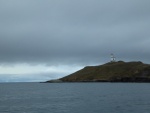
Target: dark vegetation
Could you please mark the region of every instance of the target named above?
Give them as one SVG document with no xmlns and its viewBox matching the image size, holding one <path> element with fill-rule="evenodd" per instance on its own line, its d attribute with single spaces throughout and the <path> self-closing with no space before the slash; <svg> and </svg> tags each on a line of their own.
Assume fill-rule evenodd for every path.
<svg viewBox="0 0 150 113">
<path fill-rule="evenodd" d="M 63 82 L 150 82 L 150 66 L 149 64 L 145 64 L 141 62 L 127 62 L 120 61 L 116 62 L 110 62 L 102 65 L 96 66 L 88 66 L 74 73 L 59 79 L 57 81 L 59 80 L 60 83 L 60 81 Z M 52 81 L 47 81 L 50 82 Z"/>
</svg>

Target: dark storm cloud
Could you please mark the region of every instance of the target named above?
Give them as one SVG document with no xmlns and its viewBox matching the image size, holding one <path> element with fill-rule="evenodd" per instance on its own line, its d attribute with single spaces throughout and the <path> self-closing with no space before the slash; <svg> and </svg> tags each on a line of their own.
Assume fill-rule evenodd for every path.
<svg viewBox="0 0 150 113">
<path fill-rule="evenodd" d="M 149 8 L 150 0 L 62 0 L 58 1 L 54 0 L 12 0 L 1 0 L 0 3 L 0 60 L 1 63 L 16 63 L 20 62 L 35 63 L 42 63 L 55 64 L 60 63 L 64 64 L 73 63 L 82 64 L 89 62 L 89 63 L 104 62 L 109 60 L 109 54 L 113 52 L 118 56 L 118 60 L 140 60 L 145 62 L 149 62 L 150 55 L 149 51 L 150 45 L 150 31 L 149 33 L 150 25 L 150 6 Z"/>
</svg>

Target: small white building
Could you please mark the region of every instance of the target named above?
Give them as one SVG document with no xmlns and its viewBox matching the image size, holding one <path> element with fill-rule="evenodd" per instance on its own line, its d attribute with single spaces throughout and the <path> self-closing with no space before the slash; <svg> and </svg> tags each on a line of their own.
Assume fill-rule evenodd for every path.
<svg viewBox="0 0 150 113">
<path fill-rule="evenodd" d="M 110 58 L 111 56 L 111 61 L 109 62 L 116 62 L 116 58 L 112 52 L 111 54 Z"/>
</svg>

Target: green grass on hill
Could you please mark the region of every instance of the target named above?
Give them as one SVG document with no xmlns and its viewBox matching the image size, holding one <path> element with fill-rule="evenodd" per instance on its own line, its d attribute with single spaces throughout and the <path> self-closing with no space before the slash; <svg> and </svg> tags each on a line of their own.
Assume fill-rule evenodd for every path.
<svg viewBox="0 0 150 113">
<path fill-rule="evenodd" d="M 97 66 L 88 66 L 74 73 L 60 79 L 60 80 L 65 81 L 71 82 L 86 81 L 95 81 L 99 80 L 102 81 L 104 80 L 109 81 L 117 79 L 118 80 L 124 78 L 130 78 L 145 77 L 150 78 L 150 65 L 148 64 L 144 64 L 141 62 L 127 62 L 119 61 L 117 62 L 110 62 L 103 65 Z"/>
</svg>

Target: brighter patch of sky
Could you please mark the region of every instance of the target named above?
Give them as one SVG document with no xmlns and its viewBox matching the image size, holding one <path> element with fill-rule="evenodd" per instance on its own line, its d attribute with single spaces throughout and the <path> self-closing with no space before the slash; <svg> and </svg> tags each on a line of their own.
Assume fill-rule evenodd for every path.
<svg viewBox="0 0 150 113">
<path fill-rule="evenodd" d="M 55 66 L 48 66 L 44 64 L 35 65 L 23 64 L 16 64 L 12 65 L 0 66 L 0 74 L 31 74 L 46 73 L 70 73 L 76 70 L 82 68 L 80 67 L 63 65 Z"/>
</svg>

